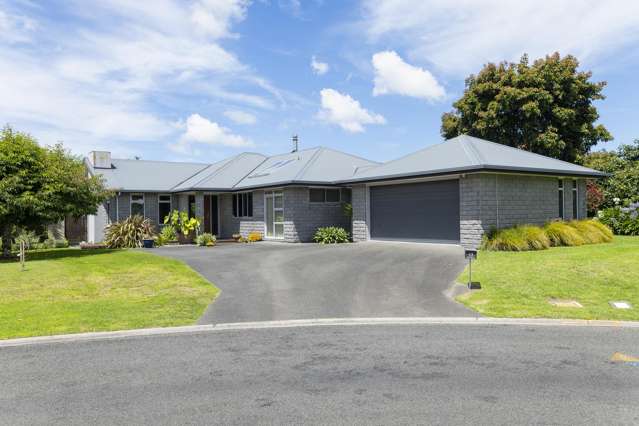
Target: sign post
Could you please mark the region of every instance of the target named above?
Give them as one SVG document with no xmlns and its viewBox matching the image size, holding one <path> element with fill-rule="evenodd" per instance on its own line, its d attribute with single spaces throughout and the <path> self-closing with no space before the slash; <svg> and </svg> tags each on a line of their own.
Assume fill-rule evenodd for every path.
<svg viewBox="0 0 639 426">
<path fill-rule="evenodd" d="M 472 279 L 472 261 L 477 259 L 477 250 L 473 249 L 466 249 L 465 252 L 465 258 L 468 259 L 469 265 L 469 277 L 468 284 L 467 284 L 469 289 L 477 289 L 481 288 L 480 283 L 478 282 L 473 282 Z"/>
</svg>

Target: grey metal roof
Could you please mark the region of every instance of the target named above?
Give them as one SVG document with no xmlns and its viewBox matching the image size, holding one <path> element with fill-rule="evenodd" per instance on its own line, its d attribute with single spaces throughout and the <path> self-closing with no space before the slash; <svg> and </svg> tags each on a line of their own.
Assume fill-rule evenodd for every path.
<svg viewBox="0 0 639 426">
<path fill-rule="evenodd" d="M 488 171 L 511 171 L 554 174 L 561 175 L 598 177 L 606 175 L 602 172 L 559 160 L 504 145 L 465 135 L 461 135 L 436 145 L 431 146 L 395 160 L 359 172 L 347 182 L 369 181 L 462 172 L 487 170 Z"/>
<path fill-rule="evenodd" d="M 229 191 L 294 184 L 319 185 L 341 184 L 474 171 L 510 171 L 575 176 L 600 177 L 606 174 L 595 170 L 473 137 L 462 135 L 395 160 L 380 164 L 365 159 L 328 148 L 320 147 L 269 157 L 256 153 L 243 153 L 222 161 L 211 164 L 134 160 L 112 159 L 112 169 L 96 169 L 89 166 L 92 173 L 104 175 L 108 188 L 125 191 L 173 192 L 196 191 Z"/>
<path fill-rule="evenodd" d="M 317 147 L 286 154 L 269 157 L 236 185 L 234 189 L 242 189 L 300 183 L 309 184 L 329 184 L 354 177 L 358 168 L 368 166 L 377 165 L 377 163 L 355 156 L 327 148 Z"/>
<path fill-rule="evenodd" d="M 102 175 L 105 179 L 107 188 L 116 190 L 136 192 L 168 192 L 176 185 L 192 176 L 208 166 L 207 164 L 193 163 L 138 160 L 120 159 L 111 159 L 112 166 L 110 169 L 94 168 L 90 167 L 90 173 Z"/>
<path fill-rule="evenodd" d="M 255 153 L 243 153 L 217 163 L 212 164 L 193 176 L 173 188 L 173 192 L 200 190 L 229 190 L 233 188 L 248 174 L 265 161 L 267 157 L 261 154 Z"/>
</svg>

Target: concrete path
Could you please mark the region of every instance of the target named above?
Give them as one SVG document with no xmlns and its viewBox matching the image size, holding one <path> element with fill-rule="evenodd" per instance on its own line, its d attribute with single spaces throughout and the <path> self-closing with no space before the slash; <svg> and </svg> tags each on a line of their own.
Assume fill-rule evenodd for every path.
<svg viewBox="0 0 639 426">
<path fill-rule="evenodd" d="M 0 425 L 55 424 L 65 425 L 114 424 L 552 424 L 639 424 L 639 364 L 628 361 L 638 354 L 639 329 L 633 328 L 514 325 L 412 325 L 357 325 L 209 331 L 181 334 L 0 348 Z"/>
<path fill-rule="evenodd" d="M 377 317 L 475 316 L 476 314 L 444 295 L 464 268 L 463 250 L 459 246 L 400 243 L 376 242 L 326 246 L 314 244 L 294 244 L 261 242 L 253 244 L 224 243 L 212 248 L 188 247 L 164 247 L 154 250 L 155 254 L 183 260 L 220 288 L 223 292 L 200 319 L 199 324 L 235 322 L 320 318 Z"/>
</svg>

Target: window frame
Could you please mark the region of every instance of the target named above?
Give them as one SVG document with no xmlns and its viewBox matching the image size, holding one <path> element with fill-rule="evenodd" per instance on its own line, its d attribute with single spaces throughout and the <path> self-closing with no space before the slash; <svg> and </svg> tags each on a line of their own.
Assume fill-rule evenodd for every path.
<svg viewBox="0 0 639 426">
<path fill-rule="evenodd" d="M 309 204 L 342 204 L 342 188 L 328 187 L 308 187 L 308 200 Z M 311 198 L 311 192 L 314 190 L 319 190 L 323 191 L 323 201 L 313 201 Z M 327 201 L 327 191 L 336 191 L 338 195 L 337 201 Z"/>
<path fill-rule="evenodd" d="M 187 213 L 189 218 L 196 218 L 197 202 L 196 196 L 194 194 L 191 194 L 187 195 Z"/>
<path fill-rule="evenodd" d="M 573 178 L 572 183 L 572 199 L 573 215 L 573 219 L 578 220 L 579 218 L 579 213 L 578 215 L 579 210 L 578 195 L 578 180 Z"/>
<path fill-rule="evenodd" d="M 164 226 L 164 217 L 162 217 L 161 210 L 161 205 L 164 204 L 169 204 L 169 212 L 167 215 L 172 211 L 173 207 L 172 201 L 173 203 L 172 196 L 169 194 L 158 194 L 158 222 L 159 226 Z M 162 200 L 162 197 L 168 197 L 168 202 Z"/>
<path fill-rule="evenodd" d="M 254 218 L 254 202 L 253 191 L 245 191 L 245 192 L 232 193 L 232 214 L 234 218 Z"/>
<path fill-rule="evenodd" d="M 129 211 L 129 215 L 130 217 L 134 216 L 133 211 L 133 205 L 136 204 L 141 204 L 142 206 L 142 217 L 146 217 L 145 203 L 146 199 L 144 198 L 146 198 L 144 193 L 130 193 L 129 197 L 130 199 Z M 141 201 L 139 200 L 134 200 L 133 197 L 136 196 L 140 196 L 142 197 Z"/>
<path fill-rule="evenodd" d="M 564 180 L 562 179 L 558 179 L 558 195 L 561 195 L 561 200 L 558 207 L 559 207 L 559 216 L 563 221 L 565 218 L 565 195 Z"/>
</svg>

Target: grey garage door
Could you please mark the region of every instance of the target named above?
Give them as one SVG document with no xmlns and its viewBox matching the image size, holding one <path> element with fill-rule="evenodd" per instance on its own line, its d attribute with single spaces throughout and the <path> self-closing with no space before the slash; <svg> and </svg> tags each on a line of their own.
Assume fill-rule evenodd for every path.
<svg viewBox="0 0 639 426">
<path fill-rule="evenodd" d="M 445 180 L 423 183 L 376 186 L 370 187 L 370 204 L 371 238 L 412 241 L 447 242 L 459 242 L 460 236 L 459 219 L 459 180 Z"/>
</svg>

